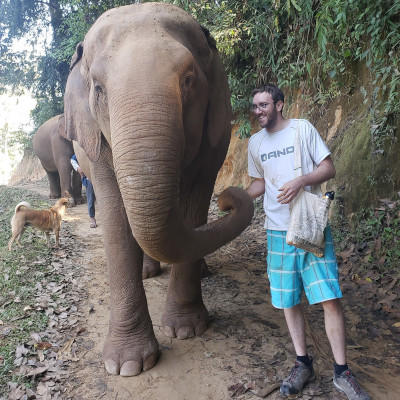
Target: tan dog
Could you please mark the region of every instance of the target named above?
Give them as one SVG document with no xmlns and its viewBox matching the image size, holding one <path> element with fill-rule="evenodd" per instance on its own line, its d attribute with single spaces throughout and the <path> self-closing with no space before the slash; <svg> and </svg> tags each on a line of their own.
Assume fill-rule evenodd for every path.
<svg viewBox="0 0 400 400">
<path fill-rule="evenodd" d="M 51 248 L 50 237 L 50 231 L 54 232 L 56 240 L 56 247 L 59 247 L 59 234 L 62 219 L 68 205 L 68 198 L 60 198 L 50 209 L 42 210 L 34 210 L 30 209 L 30 204 L 27 202 L 21 202 L 16 206 L 14 215 L 11 220 L 12 234 L 8 244 L 8 249 L 10 250 L 15 239 L 19 246 L 21 246 L 20 240 L 27 226 L 31 226 L 45 233 L 48 247 Z"/>
</svg>

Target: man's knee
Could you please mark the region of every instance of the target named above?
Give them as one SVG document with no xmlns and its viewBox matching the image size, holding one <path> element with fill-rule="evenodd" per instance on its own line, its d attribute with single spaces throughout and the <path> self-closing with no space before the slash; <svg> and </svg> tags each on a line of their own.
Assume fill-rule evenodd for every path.
<svg viewBox="0 0 400 400">
<path fill-rule="evenodd" d="M 328 300 L 321 303 L 325 312 L 334 313 L 342 313 L 342 308 L 341 301 L 339 298 L 335 298 L 335 299 Z"/>
</svg>

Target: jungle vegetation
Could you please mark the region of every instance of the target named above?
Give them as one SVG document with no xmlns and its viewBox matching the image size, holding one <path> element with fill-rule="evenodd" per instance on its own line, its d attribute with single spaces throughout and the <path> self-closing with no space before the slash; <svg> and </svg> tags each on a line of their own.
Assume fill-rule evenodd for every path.
<svg viewBox="0 0 400 400">
<path fill-rule="evenodd" d="M 399 89 L 400 83 L 399 63 L 400 59 L 400 0 L 388 1 L 382 0 L 284 0 L 165 0 L 185 9 L 210 30 L 215 38 L 227 70 L 232 96 L 232 105 L 240 126 L 239 133 L 243 138 L 251 133 L 248 118 L 249 94 L 254 86 L 263 81 L 274 82 L 286 89 L 295 88 L 310 88 L 306 102 L 322 104 L 338 96 L 351 93 L 358 84 L 355 78 L 356 66 L 362 63 L 371 75 L 371 87 L 363 88 L 364 100 L 371 109 L 370 130 L 378 149 L 386 137 L 394 135 L 394 122 L 400 111 Z M 108 0 L 93 1 L 85 0 L 0 0 L 0 91 L 18 93 L 29 88 L 37 100 L 37 105 L 32 114 L 36 127 L 63 110 L 63 93 L 68 73 L 69 62 L 76 46 L 96 19 L 106 10 L 118 6 L 146 1 Z M 25 45 L 24 50 L 17 50 L 13 43 L 23 40 Z"/>
</svg>

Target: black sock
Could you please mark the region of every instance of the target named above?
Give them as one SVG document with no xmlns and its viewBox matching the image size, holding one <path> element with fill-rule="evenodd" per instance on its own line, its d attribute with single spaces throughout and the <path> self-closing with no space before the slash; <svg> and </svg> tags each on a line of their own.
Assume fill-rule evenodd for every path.
<svg viewBox="0 0 400 400">
<path fill-rule="evenodd" d="M 343 365 L 339 365 L 335 363 L 334 364 L 335 374 L 337 375 L 341 375 L 341 373 L 342 373 L 348 369 L 348 365 L 347 363 Z"/>
<path fill-rule="evenodd" d="M 297 356 L 297 360 L 300 361 L 306 365 L 309 366 L 312 364 L 312 358 L 311 358 L 307 355 L 303 356 Z"/>
</svg>

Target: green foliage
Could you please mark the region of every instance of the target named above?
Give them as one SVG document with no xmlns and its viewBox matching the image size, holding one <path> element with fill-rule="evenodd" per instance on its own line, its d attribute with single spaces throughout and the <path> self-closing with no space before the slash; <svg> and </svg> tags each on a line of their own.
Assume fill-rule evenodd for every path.
<svg viewBox="0 0 400 400">
<path fill-rule="evenodd" d="M 0 91 L 6 92 L 10 90 L 14 94 L 23 87 L 30 89 L 38 100 L 45 99 L 47 108 L 51 108 L 54 113 L 58 113 L 63 108 L 62 104 L 63 92 L 68 74 L 68 64 L 54 58 L 54 51 L 65 38 L 58 35 L 58 29 L 63 17 L 63 12 L 60 5 L 60 1 L 54 0 L 50 3 L 27 0 L 7 0 L 0 3 L 0 27 L 1 49 L 2 56 L 0 64 Z M 40 108 L 43 102 L 38 101 L 34 112 L 36 129 L 46 120 L 40 118 L 43 114 Z M 20 39 L 24 39 L 25 48 L 30 50 L 19 51 L 15 49 L 14 44 Z"/>
<path fill-rule="evenodd" d="M 317 61 L 323 68 L 323 72 L 328 72 L 333 81 L 340 83 L 340 77 L 352 76 L 351 64 L 357 62 L 364 64 L 371 74 L 372 78 L 372 86 L 366 94 L 365 103 L 369 102 L 371 115 L 371 134 L 376 152 L 382 153 L 385 140 L 394 138 L 394 119 L 399 116 L 400 108 L 400 103 L 398 95 L 400 88 L 400 75 L 399 71 L 400 55 L 400 31 L 399 26 L 400 2 L 396 1 L 392 2 L 381 0 L 371 2 L 366 0 L 330 0 L 321 2 L 320 10 L 316 15 L 316 28 L 315 33 L 320 50 Z"/>
<path fill-rule="evenodd" d="M 352 242 L 360 253 L 368 256 L 364 260 L 368 261 L 368 268 L 384 273 L 397 268 L 400 262 L 400 202 L 391 202 L 384 200 L 381 207 L 366 207 L 353 214 L 347 223 L 343 218 L 338 218 L 337 210 L 332 222 L 336 232 L 335 242 L 344 243 L 346 249 Z"/>
<path fill-rule="evenodd" d="M 202 1 L 170 0 L 189 12 L 210 30 L 215 38 L 227 69 L 232 95 L 233 109 L 242 125 L 239 130 L 241 136 L 249 136 L 249 126 L 243 125 L 248 119 L 248 108 L 252 89 L 260 83 L 268 81 L 276 83 L 284 89 L 307 87 L 313 88 L 311 103 L 322 104 L 342 94 L 351 93 L 358 85 L 354 66 L 363 64 L 370 70 L 373 77 L 373 85 L 367 92 L 372 117 L 371 124 L 371 133 L 377 152 L 382 151 L 383 144 L 388 137 L 392 138 L 394 134 L 393 119 L 399 116 L 400 101 L 398 95 L 399 89 L 399 51 L 400 35 L 399 26 L 400 2 L 356 0 L 262 0 L 248 0 Z"/>
<path fill-rule="evenodd" d="M 69 1 L 61 0 L 65 15 L 58 31 L 64 38 L 57 49 L 56 48 L 54 54 L 58 61 L 64 61 L 69 64 L 72 55 L 74 54 L 76 45 L 83 40 L 86 33 L 100 15 L 109 9 L 134 3 L 139 1 L 119 0 L 110 0 L 93 2 L 82 0 L 71 0 Z"/>
<path fill-rule="evenodd" d="M 342 94 L 351 93 L 358 88 L 357 72 L 360 66 L 365 66 L 372 76 L 372 86 L 365 89 L 365 101 L 369 103 L 371 118 L 370 127 L 374 152 L 382 153 L 386 140 L 395 138 L 394 120 L 399 117 L 400 103 L 398 95 L 400 87 L 399 58 L 400 32 L 399 28 L 400 2 L 357 0 L 229 0 L 210 1 L 164 0 L 184 8 L 210 30 L 215 39 L 227 70 L 236 122 L 240 123 L 239 134 L 243 137 L 250 135 L 248 108 L 252 89 L 260 83 L 268 81 L 276 83 L 285 90 L 299 88 L 311 88 L 302 90 L 313 104 L 322 104 Z M 21 85 L 34 86 L 38 104 L 34 114 L 36 126 L 46 118 L 60 112 L 69 62 L 78 42 L 82 41 L 87 30 L 102 13 L 111 8 L 135 2 L 113 0 L 93 2 L 85 0 L 59 0 L 48 3 L 29 0 L 9 0 L 1 3 L 0 12 L 1 59 L 0 64 L 0 90 L 6 84 L 16 88 Z M 37 45 L 50 25 L 53 30 L 52 42 L 46 45 L 47 54 L 23 63 L 23 55 L 9 50 L 12 39 L 29 36 L 29 43 Z"/>
</svg>

